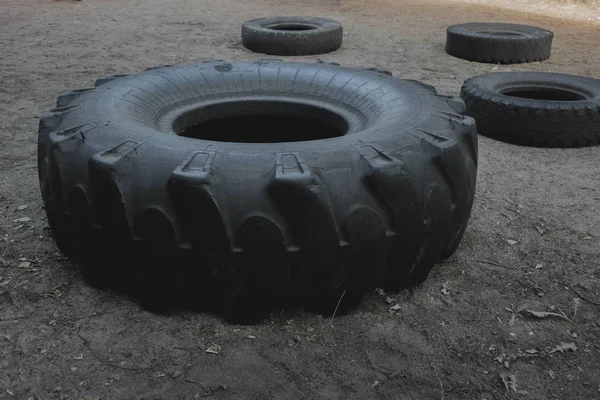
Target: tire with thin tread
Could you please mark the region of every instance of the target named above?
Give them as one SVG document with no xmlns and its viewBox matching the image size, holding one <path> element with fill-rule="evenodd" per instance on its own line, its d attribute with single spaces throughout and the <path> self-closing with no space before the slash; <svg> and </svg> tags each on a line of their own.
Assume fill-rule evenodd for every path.
<svg viewBox="0 0 600 400">
<path fill-rule="evenodd" d="M 461 99 L 438 95 L 432 87 L 375 72 L 324 64 L 291 63 L 263 60 L 255 63 L 218 61 L 161 68 L 101 82 L 96 88 L 61 97 L 62 107 L 46 112 L 40 120 L 38 158 L 40 185 L 52 232 L 60 249 L 81 264 L 84 274 L 99 287 L 130 286 L 145 307 L 160 311 L 182 305 L 223 314 L 237 322 L 255 322 L 274 306 L 300 306 L 326 314 L 343 313 L 358 305 L 364 295 L 378 286 L 397 288 L 423 283 L 436 261 L 451 256 L 465 231 L 474 197 L 477 159 L 477 135 L 473 119 L 464 115 L 464 104 Z M 305 141 L 242 143 L 189 138 L 175 134 L 181 131 L 180 123 L 193 124 L 214 104 L 229 104 L 231 113 L 248 101 L 273 105 L 277 102 L 328 109 L 344 118 L 348 131 L 341 136 Z M 269 109 L 254 107 L 252 112 L 273 112 Z"/>
<path fill-rule="evenodd" d="M 584 77 L 564 74 L 529 72 L 508 72 L 506 73 L 493 73 L 472 78 L 466 81 L 461 90 L 461 96 L 467 107 L 466 114 L 476 118 L 479 133 L 497 140 L 517 145 L 537 147 L 559 147 L 563 148 L 593 146 L 600 144 L 600 80 Z"/>
<path fill-rule="evenodd" d="M 550 56 L 554 33 L 548 30 L 536 27 L 524 25 L 501 23 L 465 23 L 447 27 L 446 52 L 450 55 L 466 60 L 486 63 L 513 64 L 547 60 Z"/>
<path fill-rule="evenodd" d="M 343 39 L 343 30 L 340 23 L 331 19 L 298 16 L 259 18 L 244 22 L 241 33 L 242 42 L 245 47 L 255 52 L 273 55 L 296 56 L 328 53 L 340 49 Z"/>
</svg>

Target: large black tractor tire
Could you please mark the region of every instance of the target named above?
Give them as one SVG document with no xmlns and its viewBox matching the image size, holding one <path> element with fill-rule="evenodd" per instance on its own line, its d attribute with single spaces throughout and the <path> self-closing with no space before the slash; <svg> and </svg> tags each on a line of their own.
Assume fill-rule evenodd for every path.
<svg viewBox="0 0 600 400">
<path fill-rule="evenodd" d="M 339 22 L 324 18 L 302 17 L 271 17 L 249 20 L 243 24 L 241 33 L 243 45 L 250 50 L 260 53 L 276 55 L 296 56 L 328 53 L 340 49 L 343 39 L 343 29 Z"/>
<path fill-rule="evenodd" d="M 150 309 L 164 310 L 174 306 L 195 306 L 224 314 L 238 322 L 254 322 L 273 306 L 301 306 L 327 314 L 347 312 L 377 285 L 396 288 L 423 283 L 435 262 L 454 253 L 466 228 L 475 193 L 477 138 L 474 120 L 463 115 L 464 103 L 459 99 L 437 95 L 429 85 L 397 79 L 381 73 L 324 64 L 289 63 L 273 61 L 227 63 L 218 60 L 201 64 L 164 67 L 125 77 L 103 79 L 96 88 L 71 91 L 58 98 L 58 107 L 42 115 L 39 131 L 39 179 L 51 230 L 61 250 L 79 262 L 86 277 L 97 286 L 130 287 Z"/>
<path fill-rule="evenodd" d="M 600 80 L 589 78 L 562 74 L 529 72 L 510 72 L 489 74 L 469 79 L 462 85 L 461 96 L 467 105 L 467 114 L 476 119 L 479 133 L 494 139 L 517 145 L 540 147 L 577 147 L 598 145 L 600 141 Z"/>
<path fill-rule="evenodd" d="M 487 63 L 512 64 L 546 60 L 550 57 L 553 37 L 553 32 L 541 28 L 523 25 L 500 23 L 468 23 L 450 26 L 447 30 L 446 53 L 462 59 Z"/>
</svg>

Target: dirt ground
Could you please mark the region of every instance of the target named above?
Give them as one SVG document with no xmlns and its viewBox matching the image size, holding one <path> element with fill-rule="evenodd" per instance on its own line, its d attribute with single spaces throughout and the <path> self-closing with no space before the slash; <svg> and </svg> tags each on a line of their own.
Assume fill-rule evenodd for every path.
<svg viewBox="0 0 600 400">
<path fill-rule="evenodd" d="M 397 76 L 422 80 L 445 94 L 457 94 L 465 78 L 490 71 L 530 70 L 570 73 L 600 78 L 600 29 L 595 20 L 567 20 L 446 0 L 308 1 L 258 0 L 250 2 L 200 0 L 94 1 L 0 0 L 0 398 L 33 399 L 185 398 L 394 399 L 600 399 L 600 391 L 600 178 L 600 148 L 554 150 L 517 147 L 481 137 L 477 198 L 469 227 L 457 255 L 436 267 L 425 284 L 414 290 L 392 293 L 373 292 L 354 313 L 332 319 L 298 310 L 276 311 L 259 326 L 232 326 L 216 316 L 183 312 L 161 317 L 142 310 L 131 300 L 114 293 L 97 291 L 85 284 L 75 266 L 62 257 L 52 241 L 42 205 L 36 170 L 36 131 L 41 110 L 52 108 L 57 94 L 68 89 L 89 87 L 98 76 L 137 72 L 151 65 L 202 61 L 207 59 L 254 60 L 265 58 L 242 47 L 239 31 L 243 20 L 264 15 L 319 15 L 340 20 L 346 32 L 341 50 L 318 58 L 351 66 L 388 68 Z M 499 66 L 466 62 L 444 54 L 445 28 L 451 24 L 477 20 L 517 22 L 542 26 L 556 32 L 552 56 L 547 62 L 515 66 Z M 304 61 L 317 61 L 317 57 L 297 57 Z"/>
</svg>

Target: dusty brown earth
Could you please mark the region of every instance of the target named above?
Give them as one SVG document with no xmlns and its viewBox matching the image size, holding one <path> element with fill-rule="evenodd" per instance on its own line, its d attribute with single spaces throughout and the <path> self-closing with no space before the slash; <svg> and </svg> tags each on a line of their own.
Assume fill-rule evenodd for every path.
<svg viewBox="0 0 600 400">
<path fill-rule="evenodd" d="M 98 76 L 137 72 L 151 65 L 200 61 L 208 59 L 255 60 L 265 57 L 242 48 L 239 30 L 243 21 L 256 16 L 306 14 L 332 17 L 342 22 L 346 31 L 343 48 L 319 58 L 351 66 L 388 68 L 397 76 L 422 80 L 446 94 L 456 94 L 465 78 L 494 70 L 525 70 L 563 72 L 600 78 L 600 30 L 595 22 L 561 20 L 476 5 L 436 0 L 410 1 L 216 1 L 34 1 L 0 0 L 0 398 L 31 399 L 187 398 L 474 399 L 600 399 L 600 216 L 600 148 L 553 150 L 517 147 L 481 137 L 477 198 L 469 228 L 456 255 L 436 268 L 424 285 L 414 290 L 385 294 L 374 292 L 356 311 L 333 320 L 298 310 L 277 311 L 257 326 L 232 326 L 216 316 L 183 312 L 163 317 L 140 310 L 134 302 L 117 294 L 94 290 L 85 284 L 76 268 L 61 256 L 50 237 L 38 187 L 36 165 L 36 130 L 41 111 L 52 107 L 61 90 L 89 87 Z M 552 57 L 547 62 L 507 67 L 465 62 L 443 53 L 446 26 L 474 20 L 519 22 L 547 27 L 556 33 Z M 318 57 L 299 57 L 305 61 L 316 61 Z"/>
</svg>

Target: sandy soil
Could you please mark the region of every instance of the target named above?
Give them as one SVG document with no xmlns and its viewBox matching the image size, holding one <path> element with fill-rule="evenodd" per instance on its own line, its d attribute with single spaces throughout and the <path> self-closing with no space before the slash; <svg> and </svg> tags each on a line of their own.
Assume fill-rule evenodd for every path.
<svg viewBox="0 0 600 400">
<path fill-rule="evenodd" d="M 344 65 L 389 68 L 398 76 L 422 80 L 446 94 L 457 94 L 465 78 L 494 70 L 525 70 L 563 72 L 600 78 L 600 31 L 596 24 L 533 15 L 522 12 L 449 1 L 306 1 L 258 0 L 253 2 L 172 0 L 71 2 L 0 0 L 0 227 L 0 398 L 31 399 L 185 398 L 472 399 L 600 399 L 600 218 L 596 209 L 600 203 L 600 147 L 569 150 L 552 150 L 517 147 L 481 137 L 477 198 L 469 228 L 457 255 L 435 268 L 427 283 L 414 290 L 390 294 L 372 293 L 356 312 L 332 320 L 297 310 L 276 311 L 259 326 L 231 326 L 213 315 L 186 313 L 160 317 L 139 309 L 134 302 L 115 293 L 96 291 L 84 283 L 77 269 L 61 256 L 50 237 L 38 188 L 36 165 L 36 130 L 41 111 L 53 107 L 56 96 L 63 90 L 90 86 L 95 78 L 108 74 L 137 72 L 151 65 L 199 61 L 208 59 L 255 60 L 265 57 L 242 48 L 239 32 L 243 20 L 262 15 L 301 14 L 329 16 L 342 22 L 347 32 L 342 49 L 319 58 Z M 552 57 L 547 62 L 505 67 L 465 62 L 443 53 L 446 26 L 470 20 L 507 21 L 543 26 L 556 32 Z M 553 312 L 544 318 L 534 318 L 528 311 Z M 299 57 L 305 61 L 316 61 L 318 57 Z"/>
</svg>

